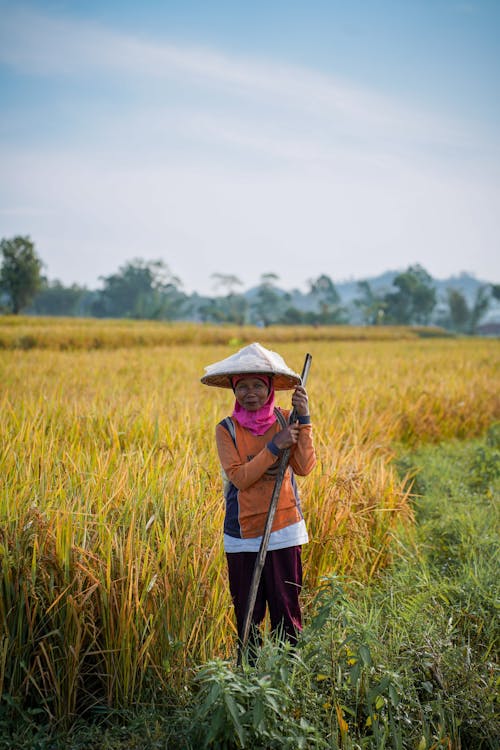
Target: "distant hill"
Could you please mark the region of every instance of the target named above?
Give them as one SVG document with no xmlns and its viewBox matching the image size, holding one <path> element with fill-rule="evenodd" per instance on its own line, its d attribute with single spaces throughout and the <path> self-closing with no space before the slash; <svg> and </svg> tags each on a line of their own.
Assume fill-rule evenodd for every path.
<svg viewBox="0 0 500 750">
<path fill-rule="evenodd" d="M 359 296 L 358 281 L 367 281 L 374 292 L 382 295 L 391 290 L 395 277 L 400 274 L 403 270 L 391 270 L 376 276 L 337 282 L 333 281 L 341 299 L 341 305 L 348 309 L 349 317 L 352 323 L 361 323 L 361 314 L 354 304 L 354 300 Z M 451 288 L 460 291 L 465 297 L 469 305 L 472 306 L 478 289 L 482 286 L 488 285 L 490 282 L 478 279 L 470 273 L 462 272 L 457 275 L 442 279 L 432 279 L 437 292 L 437 303 L 435 317 L 438 317 L 447 306 L 447 290 Z M 309 293 L 296 289 L 288 291 L 276 286 L 274 288 L 277 294 L 287 297 L 290 305 L 303 312 L 317 311 L 317 300 Z M 500 304 L 492 300 L 490 308 L 484 317 L 484 321 L 500 321 Z M 250 302 L 254 301 L 259 287 L 252 287 L 243 294 Z"/>
<path fill-rule="evenodd" d="M 473 305 L 479 287 L 487 286 L 490 282 L 479 279 L 467 272 L 461 272 L 460 274 L 443 279 L 432 279 L 437 292 L 437 304 L 434 317 L 438 318 L 443 308 L 447 307 L 447 289 L 454 289 L 461 292 L 466 299 L 469 306 Z M 382 294 L 390 290 L 394 279 L 401 271 L 387 271 L 380 275 L 366 279 L 369 283 L 374 292 Z M 357 281 L 349 281 L 335 284 L 344 305 L 351 306 L 355 298 L 359 295 Z M 500 322 L 500 303 L 491 299 L 490 307 L 484 316 L 483 323 Z M 356 311 L 351 308 L 351 316 L 356 320 Z"/>
<path fill-rule="evenodd" d="M 469 303 L 472 302 L 479 287 L 489 283 L 488 281 L 479 280 L 474 276 L 467 272 L 463 272 L 456 276 L 452 276 L 444 279 L 433 279 L 434 285 L 438 293 L 438 299 L 445 299 L 446 295 L 446 290 L 449 288 L 457 289 L 463 293 Z M 387 271 L 377 276 L 364 279 L 369 283 L 374 292 L 385 293 L 391 289 L 394 279 L 402 271 Z M 359 295 L 358 288 L 358 280 L 349 281 L 336 283 L 336 287 L 344 303 L 352 302 Z"/>
<path fill-rule="evenodd" d="M 390 291 L 395 277 L 400 274 L 402 270 L 390 270 L 377 276 L 367 277 L 338 282 L 334 280 L 335 286 L 341 298 L 343 304 L 350 304 L 359 295 L 358 282 L 363 280 L 368 282 L 375 293 L 384 293 Z M 478 288 L 490 282 L 478 279 L 468 272 L 462 272 L 458 275 L 443 279 L 432 279 L 438 294 L 438 299 L 446 299 L 446 289 L 451 288 L 456 289 L 462 292 L 469 303 L 473 302 Z M 291 303 L 301 309 L 313 309 L 315 305 L 309 294 L 296 289 L 288 291 L 275 286 L 275 291 L 283 296 L 289 294 Z M 253 287 L 243 293 L 247 299 L 253 300 L 259 287 Z"/>
</svg>

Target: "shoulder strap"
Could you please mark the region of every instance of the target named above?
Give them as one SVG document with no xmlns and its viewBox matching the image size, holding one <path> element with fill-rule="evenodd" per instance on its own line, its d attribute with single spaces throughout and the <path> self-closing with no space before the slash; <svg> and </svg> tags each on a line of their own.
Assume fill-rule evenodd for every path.
<svg viewBox="0 0 500 750">
<path fill-rule="evenodd" d="M 236 436 L 234 423 L 232 417 L 225 417 L 220 423 L 229 433 L 232 439 L 236 448 Z"/>
</svg>

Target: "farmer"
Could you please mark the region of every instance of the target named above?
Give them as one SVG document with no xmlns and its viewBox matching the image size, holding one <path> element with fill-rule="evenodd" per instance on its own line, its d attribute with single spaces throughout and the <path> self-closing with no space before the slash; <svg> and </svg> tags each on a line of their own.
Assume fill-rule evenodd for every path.
<svg viewBox="0 0 500 750">
<path fill-rule="evenodd" d="M 307 394 L 300 377 L 287 366 L 280 355 L 254 343 L 231 356 L 206 368 L 202 383 L 232 389 L 236 398 L 232 414 L 216 426 L 216 442 L 223 473 L 225 502 L 224 543 L 228 567 L 230 591 L 235 611 L 239 641 L 241 646 L 246 611 L 254 568 L 264 529 L 282 451 L 290 448 L 290 461 L 283 480 L 253 614 L 250 642 L 254 656 L 261 641 L 259 628 L 268 606 L 272 631 L 294 644 L 302 627 L 299 597 L 302 581 L 301 546 L 309 541 L 294 475 L 308 475 L 316 464 Z M 275 390 L 293 389 L 292 404 L 298 416 L 295 424 L 288 424 L 289 412 L 275 407 Z"/>
</svg>

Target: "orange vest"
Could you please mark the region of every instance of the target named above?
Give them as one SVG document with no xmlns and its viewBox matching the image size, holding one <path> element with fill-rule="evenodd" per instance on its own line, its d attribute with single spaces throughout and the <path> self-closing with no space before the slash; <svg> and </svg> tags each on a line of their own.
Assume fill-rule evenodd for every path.
<svg viewBox="0 0 500 750">
<path fill-rule="evenodd" d="M 263 534 L 267 513 L 275 483 L 279 459 L 267 445 L 282 428 L 277 421 L 261 436 L 255 435 L 233 420 L 235 431 L 235 442 L 223 423 L 219 423 L 216 428 L 216 443 L 223 472 L 226 509 L 224 532 L 234 537 L 243 538 L 254 538 Z M 299 521 L 303 518 L 295 475 L 307 475 L 315 467 L 316 459 L 312 437 L 312 428 L 310 424 L 301 424 L 298 443 L 291 448 L 289 466 L 285 474 L 271 531 L 276 531 Z M 280 410 L 285 418 L 288 419 L 288 411 Z"/>
</svg>

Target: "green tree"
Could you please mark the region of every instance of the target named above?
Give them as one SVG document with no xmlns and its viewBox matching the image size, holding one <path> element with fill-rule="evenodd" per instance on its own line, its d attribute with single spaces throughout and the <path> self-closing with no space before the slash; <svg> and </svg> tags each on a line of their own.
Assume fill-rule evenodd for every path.
<svg viewBox="0 0 500 750">
<path fill-rule="evenodd" d="M 375 294 L 367 280 L 362 280 L 357 283 L 359 296 L 354 299 L 354 303 L 361 311 L 364 323 L 368 325 L 381 325 L 384 321 L 386 304 L 382 296 Z"/>
<path fill-rule="evenodd" d="M 215 273 L 211 275 L 214 280 L 216 288 L 223 287 L 227 290 L 226 296 L 221 300 L 217 300 L 217 304 L 214 309 L 216 310 L 219 322 L 223 321 L 236 323 L 240 325 L 244 324 L 246 320 L 248 308 L 248 302 L 244 295 L 235 293 L 235 288 L 242 285 L 241 280 L 236 276 L 231 274 Z"/>
<path fill-rule="evenodd" d="M 30 310 L 36 314 L 43 315 L 63 316 L 64 315 L 71 316 L 81 314 L 81 304 L 84 297 L 88 294 L 88 290 L 75 284 L 69 286 L 65 286 L 58 280 L 50 281 L 44 278 L 40 288 L 33 300 Z"/>
<path fill-rule="evenodd" d="M 449 309 L 450 323 L 452 329 L 458 332 L 464 332 L 468 329 L 470 317 L 470 311 L 465 296 L 458 289 L 449 288 L 447 291 L 447 300 Z"/>
<path fill-rule="evenodd" d="M 449 310 L 449 320 L 451 328 L 458 332 L 472 334 L 476 333 L 478 325 L 490 306 L 492 290 L 490 288 L 491 285 L 483 285 L 478 287 L 472 305 L 469 305 L 463 293 L 455 289 L 448 289 L 447 294 Z"/>
<path fill-rule="evenodd" d="M 167 319 L 177 317 L 183 309 L 187 297 L 179 291 L 180 280 L 171 273 L 166 263 L 162 260 L 146 261 L 136 259 L 119 268 L 118 272 L 107 277 L 100 277 L 104 285 L 94 309 L 95 314 L 102 317 L 127 317 L 143 319 Z"/>
<path fill-rule="evenodd" d="M 474 334 L 476 331 L 481 319 L 487 311 L 490 305 L 491 300 L 489 287 L 486 285 L 478 287 L 470 313 L 469 326 L 469 333 Z"/>
<path fill-rule="evenodd" d="M 227 315 L 227 310 L 224 309 L 224 305 L 222 304 L 220 299 L 209 298 L 198 306 L 197 311 L 202 322 L 206 322 L 221 323 L 228 322 Z"/>
<path fill-rule="evenodd" d="M 386 306 L 386 322 L 406 325 L 413 324 L 428 324 L 436 303 L 436 292 L 432 278 L 424 268 L 417 264 L 409 267 L 406 271 L 396 276 L 393 282 L 396 291 L 387 293 L 384 297 L 384 302 Z"/>
<path fill-rule="evenodd" d="M 235 287 L 242 285 L 242 281 L 235 275 L 232 274 L 214 273 L 210 276 L 214 281 L 215 288 L 223 287 L 227 290 L 227 294 L 231 295 L 235 294 Z"/>
<path fill-rule="evenodd" d="M 3 259 L 0 271 L 0 288 L 7 298 L 9 308 L 12 313 L 17 314 L 29 304 L 42 284 L 42 278 L 41 274 L 42 262 L 35 250 L 35 247 L 29 236 L 17 236 L 11 239 L 2 239 L 0 243 L 0 251 Z"/>
<path fill-rule="evenodd" d="M 340 296 L 331 278 L 325 274 L 321 274 L 320 276 L 309 281 L 310 293 L 317 302 L 319 307 L 319 314 L 317 318 L 318 323 L 330 324 L 343 322 L 345 310 L 342 308 Z"/>
<path fill-rule="evenodd" d="M 258 320 L 266 327 L 278 321 L 283 311 L 283 300 L 282 296 L 275 287 L 275 283 L 279 278 L 276 274 L 272 273 L 261 274 L 260 284 L 257 291 L 255 300 L 252 306 L 254 312 Z"/>
<path fill-rule="evenodd" d="M 318 322 L 318 317 L 317 313 L 310 311 L 303 311 L 292 305 L 290 305 L 284 309 L 279 318 L 279 323 L 286 325 L 316 325 Z"/>
</svg>

